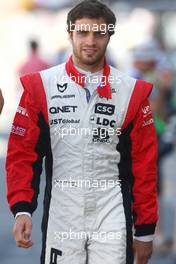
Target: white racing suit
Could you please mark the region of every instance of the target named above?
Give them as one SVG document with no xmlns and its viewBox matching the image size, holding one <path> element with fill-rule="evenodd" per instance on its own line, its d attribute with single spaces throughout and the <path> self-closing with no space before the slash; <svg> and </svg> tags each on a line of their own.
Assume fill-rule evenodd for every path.
<svg viewBox="0 0 176 264">
<path fill-rule="evenodd" d="M 157 148 L 155 131 L 151 112 L 147 97 L 151 93 L 152 85 L 143 81 L 138 81 L 125 75 L 105 63 L 102 81 L 89 99 L 85 85 L 84 75 L 77 71 L 70 58 L 66 63 L 38 73 L 25 76 L 21 78 L 24 90 L 14 121 L 9 139 L 8 152 L 6 166 L 7 171 L 8 201 L 14 215 L 20 212 L 32 213 L 36 209 L 43 158 L 45 157 L 46 175 L 46 186 L 44 202 L 44 212 L 42 224 L 43 242 L 41 264 L 70 264 L 133 264 L 132 242 L 133 238 L 133 226 L 136 237 L 153 235 L 157 219 L 156 170 Z"/>
</svg>

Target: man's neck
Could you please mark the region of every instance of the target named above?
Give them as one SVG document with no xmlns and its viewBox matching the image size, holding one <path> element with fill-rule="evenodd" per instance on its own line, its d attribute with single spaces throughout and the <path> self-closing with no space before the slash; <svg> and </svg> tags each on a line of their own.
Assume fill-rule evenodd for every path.
<svg viewBox="0 0 176 264">
<path fill-rule="evenodd" d="M 73 64 L 79 68 L 85 71 L 88 71 L 92 73 L 97 72 L 103 69 L 104 65 L 104 59 L 106 58 L 102 58 L 102 60 L 97 63 L 93 65 L 82 64 L 73 54 L 72 56 Z"/>
</svg>

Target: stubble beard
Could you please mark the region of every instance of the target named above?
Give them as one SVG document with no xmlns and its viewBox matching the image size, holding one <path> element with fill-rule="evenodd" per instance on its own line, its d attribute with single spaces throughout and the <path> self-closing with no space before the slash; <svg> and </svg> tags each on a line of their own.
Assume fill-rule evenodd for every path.
<svg viewBox="0 0 176 264">
<path fill-rule="evenodd" d="M 94 55 L 88 55 L 82 54 L 85 52 L 81 51 L 79 52 L 74 46 L 73 51 L 74 55 L 80 63 L 84 65 L 88 65 L 90 66 L 97 65 L 100 61 L 101 63 L 102 58 L 105 56 L 106 48 L 100 52 L 98 52 Z"/>
</svg>

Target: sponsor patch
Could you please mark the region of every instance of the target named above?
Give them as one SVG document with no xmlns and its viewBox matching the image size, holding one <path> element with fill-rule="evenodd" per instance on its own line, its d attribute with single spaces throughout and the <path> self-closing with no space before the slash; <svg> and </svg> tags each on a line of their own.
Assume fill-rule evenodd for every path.
<svg viewBox="0 0 176 264">
<path fill-rule="evenodd" d="M 105 118 L 101 119 L 99 116 L 97 119 L 97 123 L 98 125 L 107 126 L 114 127 L 116 122 L 115 120 L 109 120 Z"/>
<path fill-rule="evenodd" d="M 50 121 L 50 125 L 65 124 L 78 124 L 80 121 L 80 119 L 76 120 L 72 119 L 64 119 L 60 118 L 58 119 L 53 119 Z"/>
<path fill-rule="evenodd" d="M 154 121 L 152 117 L 151 119 L 144 121 L 143 122 L 142 127 L 148 126 L 154 123 Z"/>
<path fill-rule="evenodd" d="M 59 98 L 60 99 L 64 99 L 75 98 L 75 95 L 73 94 L 69 95 L 55 95 L 51 97 L 51 100 Z"/>
<path fill-rule="evenodd" d="M 75 112 L 77 107 L 78 106 L 69 106 L 65 105 L 67 106 L 57 107 L 50 107 L 49 112 L 52 114 L 56 114 L 61 112 L 64 113 Z"/>
<path fill-rule="evenodd" d="M 50 260 L 49 264 L 57 264 L 58 262 L 58 256 L 62 256 L 62 251 L 54 248 L 51 248 L 50 256 Z"/>
<path fill-rule="evenodd" d="M 19 136 L 24 137 L 26 132 L 26 128 L 18 126 L 12 125 L 12 128 L 11 133 Z"/>
<path fill-rule="evenodd" d="M 18 113 L 24 116 L 28 117 L 27 110 L 24 108 L 20 106 L 19 105 L 17 109 L 17 113 Z"/>
<path fill-rule="evenodd" d="M 115 110 L 115 105 L 107 104 L 99 103 L 95 105 L 95 113 L 107 115 L 113 115 Z"/>
<path fill-rule="evenodd" d="M 97 131 L 96 129 L 96 134 L 94 131 L 93 136 L 92 142 L 93 141 L 95 143 L 110 143 L 111 141 L 110 137 L 107 130 L 104 128 L 105 129 L 98 127 Z"/>
<path fill-rule="evenodd" d="M 62 85 L 58 84 L 57 85 L 58 91 L 62 93 L 67 89 L 68 84 L 66 83 Z"/>
<path fill-rule="evenodd" d="M 94 116 L 96 115 L 91 115 L 90 117 L 90 121 L 88 121 L 92 124 L 95 124 L 103 126 L 109 126 L 113 128 L 115 126 L 116 122 L 115 120 L 110 120 L 106 118 L 98 117 Z"/>
<path fill-rule="evenodd" d="M 144 117 L 145 117 L 150 114 L 152 113 L 151 110 L 150 105 L 145 105 L 147 106 L 142 107 L 142 111 L 144 115 Z"/>
</svg>

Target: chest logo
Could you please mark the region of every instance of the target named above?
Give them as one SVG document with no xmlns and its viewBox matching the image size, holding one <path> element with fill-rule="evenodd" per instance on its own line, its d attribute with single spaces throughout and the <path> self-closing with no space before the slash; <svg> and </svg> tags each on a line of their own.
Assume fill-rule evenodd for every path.
<svg viewBox="0 0 176 264">
<path fill-rule="evenodd" d="M 99 103 L 95 105 L 95 113 L 107 115 L 113 115 L 115 110 L 115 105 L 107 104 Z"/>
<path fill-rule="evenodd" d="M 77 106 L 68 106 L 54 107 L 55 106 L 49 108 L 49 112 L 52 114 L 56 114 L 61 112 L 64 113 L 76 112 Z"/>
<path fill-rule="evenodd" d="M 68 83 L 66 83 L 62 85 L 58 84 L 57 85 L 58 91 L 62 93 L 67 89 Z"/>
</svg>

